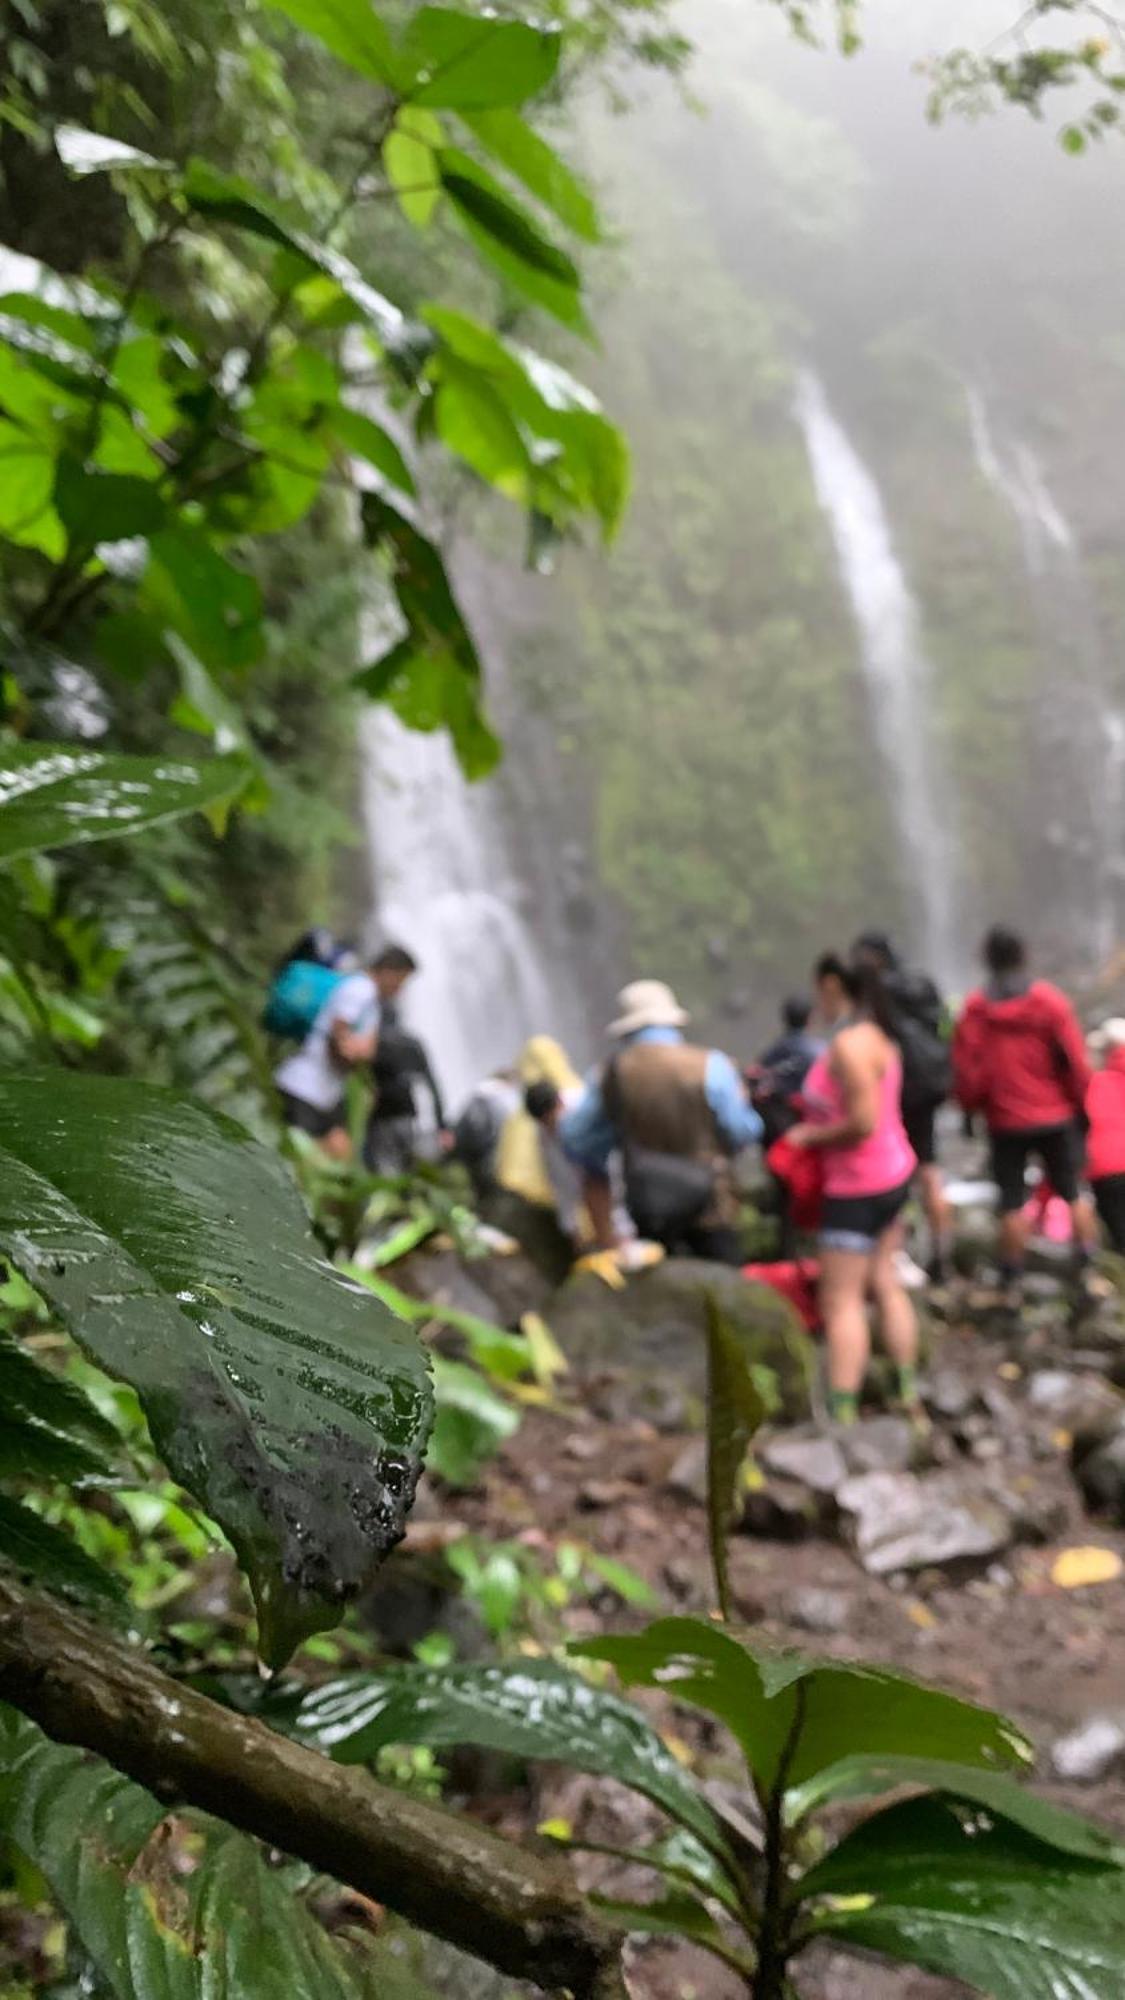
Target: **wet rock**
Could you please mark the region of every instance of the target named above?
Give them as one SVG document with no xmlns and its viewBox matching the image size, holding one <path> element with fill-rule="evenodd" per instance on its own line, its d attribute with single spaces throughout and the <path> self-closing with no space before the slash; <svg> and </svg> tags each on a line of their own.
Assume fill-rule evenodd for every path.
<svg viewBox="0 0 1125 2000">
<path fill-rule="evenodd" d="M 692 1439 L 678 1455 L 669 1469 L 665 1482 L 666 1487 L 671 1492 L 701 1504 L 706 1504 L 708 1489 L 708 1457 L 706 1439 Z"/>
<path fill-rule="evenodd" d="M 1125 1399 L 1098 1376 L 1056 1369 L 1038 1371 L 1028 1382 L 1028 1401 L 1031 1409 L 1049 1419 L 1053 1426 L 1067 1430 L 1092 1445 L 1110 1435 L 1125 1419 Z"/>
<path fill-rule="evenodd" d="M 516 1326 L 525 1312 L 542 1310 L 550 1294 L 550 1285 L 529 1257 L 520 1252 L 467 1259 L 455 1250 L 422 1248 L 397 1262 L 387 1274 L 398 1287 L 410 1296 L 453 1308 L 508 1327 Z"/>
<path fill-rule="evenodd" d="M 826 1514 L 825 1496 L 818 1495 L 801 1483 L 778 1476 L 772 1476 L 746 1493 L 740 1526 L 745 1533 L 765 1539 L 788 1542 L 804 1540 L 823 1528 Z"/>
<path fill-rule="evenodd" d="M 599 1511 L 617 1507 L 633 1497 L 634 1489 L 631 1483 L 625 1480 L 593 1480 L 581 1487 L 577 1495 L 577 1506 L 586 1511 Z"/>
<path fill-rule="evenodd" d="M 1002 1505 L 961 1476 L 942 1471 L 922 1476 L 905 1473 L 874 1472 L 850 1478 L 838 1489 L 836 1499 L 847 1520 L 849 1537 L 864 1568 L 872 1575 L 881 1576 L 935 1566 L 984 1564 L 1003 1552 L 1013 1540 L 1013 1525 Z"/>
<path fill-rule="evenodd" d="M 1052 1767 L 1058 1778 L 1075 1783 L 1095 1783 L 1106 1777 L 1115 1768 L 1125 1763 L 1125 1722 L 1120 1716 L 1092 1715 L 1075 1729 L 1056 1741 L 1050 1753 Z"/>
<path fill-rule="evenodd" d="M 831 1436 L 813 1434 L 802 1436 L 780 1436 L 772 1438 L 761 1446 L 758 1455 L 767 1471 L 804 1485 L 815 1495 L 832 1496 L 849 1475 L 849 1465 L 840 1444 Z"/>
<path fill-rule="evenodd" d="M 775 1370 L 788 1413 L 801 1418 L 807 1413 L 807 1392 L 793 1360 L 793 1312 L 769 1287 L 749 1283 L 733 1268 L 699 1260 L 669 1259 L 652 1269 L 630 1277 L 623 1291 L 610 1291 L 594 1272 L 573 1273 L 545 1309 L 553 1334 L 577 1372 L 598 1372 L 609 1366 L 627 1376 L 632 1416 L 650 1416 L 655 1423 L 671 1388 L 701 1402 L 706 1393 L 706 1336 L 708 1300 L 712 1296 L 755 1360 Z"/>
<path fill-rule="evenodd" d="M 976 1401 L 976 1392 L 971 1382 L 961 1371 L 953 1367 L 940 1367 L 934 1371 L 925 1384 L 923 1392 L 926 1405 L 935 1416 L 951 1422 L 963 1417 L 973 1408 Z"/>
<path fill-rule="evenodd" d="M 1092 1511 L 1105 1514 L 1125 1524 L 1125 1425 L 1091 1447 L 1076 1439 L 1071 1456 L 1072 1469 L 1086 1504 Z"/>
<path fill-rule="evenodd" d="M 851 1606 L 848 1596 L 842 1591 L 812 1586 L 796 1591 L 788 1601 L 785 1609 L 789 1623 L 803 1630 L 822 1635 L 835 1635 L 844 1631 L 849 1623 Z"/>
<path fill-rule="evenodd" d="M 916 1466 L 925 1454 L 925 1440 L 907 1417 L 887 1414 L 865 1419 L 841 1434 L 840 1444 L 849 1472 L 856 1474 L 879 1471 L 904 1472 Z"/>
<path fill-rule="evenodd" d="M 1028 1271 L 1023 1280 L 1023 1297 L 1027 1304 L 1045 1304 L 1058 1302 L 1064 1299 L 1066 1294 L 1066 1286 L 1062 1277 L 1053 1272 L 1043 1271 Z"/>
</svg>

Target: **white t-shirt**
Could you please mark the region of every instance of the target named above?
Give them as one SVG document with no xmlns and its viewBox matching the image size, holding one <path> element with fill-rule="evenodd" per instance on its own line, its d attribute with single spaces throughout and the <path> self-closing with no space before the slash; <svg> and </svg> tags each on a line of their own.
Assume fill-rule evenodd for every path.
<svg viewBox="0 0 1125 2000">
<path fill-rule="evenodd" d="M 321 1111 L 332 1111 L 343 1099 L 346 1070 L 335 1058 L 331 1040 L 332 1028 L 339 1022 L 358 1032 L 369 1032 L 378 1026 L 380 1009 L 377 991 L 369 974 L 360 972 L 346 976 L 323 1003 L 301 1048 L 282 1062 L 275 1073 L 275 1081 L 283 1092 Z"/>
</svg>

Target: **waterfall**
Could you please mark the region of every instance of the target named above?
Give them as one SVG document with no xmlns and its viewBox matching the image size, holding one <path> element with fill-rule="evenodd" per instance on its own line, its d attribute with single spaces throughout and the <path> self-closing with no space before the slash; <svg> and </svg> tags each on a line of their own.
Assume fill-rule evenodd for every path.
<svg viewBox="0 0 1125 2000">
<path fill-rule="evenodd" d="M 873 478 L 831 410 L 821 382 L 809 372 L 801 372 L 794 409 L 802 430 L 818 500 L 829 524 L 859 636 L 862 665 L 868 688 L 875 738 L 887 772 L 907 893 L 917 914 L 917 947 L 928 969 L 941 980 L 954 983 L 965 956 L 957 918 L 957 805 L 953 787 L 935 738 L 932 704 L 932 669 L 923 644 L 918 611 L 896 551 L 881 496 Z"/>
<path fill-rule="evenodd" d="M 1075 942 L 1098 962 L 1106 962 L 1117 944 L 1122 923 L 1125 876 L 1121 853 L 1125 824 L 1125 709 L 1113 701 L 1105 656 L 1079 538 L 1052 493 L 1037 453 L 1019 437 L 1000 437 L 979 386 L 966 385 L 969 425 L 977 469 L 1015 518 L 1032 597 L 1047 654 L 1049 707 L 1044 717 L 1046 836 L 1065 870 L 1059 898 L 1073 913 Z"/>
</svg>

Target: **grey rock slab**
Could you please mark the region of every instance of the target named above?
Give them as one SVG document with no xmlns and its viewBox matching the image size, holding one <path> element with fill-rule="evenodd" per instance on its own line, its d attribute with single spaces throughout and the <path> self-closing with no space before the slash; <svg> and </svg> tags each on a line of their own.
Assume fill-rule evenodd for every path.
<svg viewBox="0 0 1125 2000">
<path fill-rule="evenodd" d="M 1125 1760 L 1125 1723 L 1120 1716 L 1095 1714 L 1056 1741 L 1050 1754 L 1052 1768 L 1059 1778 L 1073 1783 L 1097 1783 Z"/>
<path fill-rule="evenodd" d="M 917 1430 L 907 1417 L 888 1414 L 865 1419 L 840 1434 L 840 1446 L 850 1472 L 856 1474 L 875 1471 L 898 1472 L 910 1471 L 917 1463 L 925 1447 Z"/>
<path fill-rule="evenodd" d="M 836 1499 L 848 1522 L 849 1536 L 866 1572 L 878 1576 L 950 1564 L 985 1563 L 1003 1553 L 1013 1540 L 1013 1526 L 1004 1508 L 958 1475 L 944 1471 L 922 1476 L 905 1473 L 872 1472 L 848 1479 L 837 1491 Z"/>
<path fill-rule="evenodd" d="M 664 1482 L 667 1489 L 677 1495 L 702 1504 L 706 1503 L 708 1491 L 708 1455 L 706 1439 L 700 1438 L 689 1441 L 675 1459 Z"/>
<path fill-rule="evenodd" d="M 776 1436 L 762 1444 L 758 1453 L 760 1461 L 767 1471 L 798 1482 L 820 1496 L 832 1496 L 849 1475 L 849 1466 L 842 1446 L 833 1437 L 821 1435 L 805 1436 Z"/>
<path fill-rule="evenodd" d="M 851 1601 L 845 1592 L 825 1587 L 810 1586 L 795 1591 L 785 1606 L 785 1612 L 789 1623 L 806 1631 L 822 1635 L 835 1635 L 845 1631 L 851 1617 Z"/>
<path fill-rule="evenodd" d="M 924 1383 L 923 1392 L 925 1403 L 935 1415 L 950 1421 L 963 1417 L 972 1409 L 977 1399 L 975 1387 L 960 1370 L 950 1366 L 936 1368 Z"/>
</svg>

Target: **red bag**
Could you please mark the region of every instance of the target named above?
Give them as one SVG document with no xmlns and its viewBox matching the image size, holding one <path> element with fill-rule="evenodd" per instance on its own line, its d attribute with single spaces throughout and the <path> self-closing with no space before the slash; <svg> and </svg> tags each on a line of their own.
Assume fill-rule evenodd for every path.
<svg viewBox="0 0 1125 2000">
<path fill-rule="evenodd" d="M 785 1188 L 789 1199 L 789 1217 L 797 1228 L 804 1231 L 813 1231 L 819 1226 L 823 1199 L 823 1161 L 818 1151 L 793 1145 L 786 1135 L 781 1135 L 764 1155 L 767 1168 Z"/>
<path fill-rule="evenodd" d="M 810 1332 L 818 1332 L 820 1325 L 818 1296 L 819 1260 L 809 1259 L 771 1263 L 751 1263 L 742 1267 L 743 1277 L 768 1285 L 791 1303 Z"/>
</svg>

